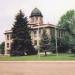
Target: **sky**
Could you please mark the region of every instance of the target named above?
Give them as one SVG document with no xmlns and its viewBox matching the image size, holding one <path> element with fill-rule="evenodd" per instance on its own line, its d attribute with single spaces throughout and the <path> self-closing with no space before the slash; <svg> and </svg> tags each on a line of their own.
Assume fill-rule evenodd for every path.
<svg viewBox="0 0 75 75">
<path fill-rule="evenodd" d="M 44 23 L 48 23 L 52 24 L 57 25 L 59 20 L 61 19 L 59 18 L 69 10 L 74 9 L 75 9 L 75 0 L 0 0 L 0 43 L 4 41 L 5 39 L 4 40 L 5 35 L 4 37 L 4 33 L 6 30 L 10 30 L 12 27 L 14 23 L 16 14 L 18 13 L 20 9 L 22 10 L 25 15 L 25 16 L 29 17 L 31 13 L 31 12 L 34 8 L 38 8 L 42 13 L 43 15 Z"/>
</svg>

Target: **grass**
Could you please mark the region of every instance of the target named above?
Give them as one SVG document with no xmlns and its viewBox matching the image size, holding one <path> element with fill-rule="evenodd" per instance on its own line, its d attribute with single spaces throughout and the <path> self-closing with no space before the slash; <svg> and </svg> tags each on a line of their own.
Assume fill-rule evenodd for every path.
<svg viewBox="0 0 75 75">
<path fill-rule="evenodd" d="M 24 56 L 12 56 L 14 57 L 8 56 L 0 56 L 0 61 L 54 61 L 61 60 L 59 61 L 64 60 L 62 61 L 69 60 L 75 60 L 75 55 L 73 54 L 59 54 L 57 57 L 56 54 L 51 54 L 47 56 L 45 56 L 42 54 L 41 53 L 40 58 L 38 55 Z"/>
</svg>

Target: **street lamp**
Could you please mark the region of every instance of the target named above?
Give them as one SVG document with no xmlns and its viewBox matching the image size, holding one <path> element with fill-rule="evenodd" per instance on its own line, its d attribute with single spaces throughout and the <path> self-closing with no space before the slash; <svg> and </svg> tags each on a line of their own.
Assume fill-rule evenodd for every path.
<svg viewBox="0 0 75 75">
<path fill-rule="evenodd" d="M 40 49 L 39 45 L 40 47 L 39 42 L 39 36 L 40 38 L 39 33 L 39 23 L 38 25 L 38 34 L 37 32 L 38 36 L 37 35 L 38 39 L 38 44 L 37 42 L 38 50 L 38 55 L 40 59 Z"/>
<path fill-rule="evenodd" d="M 56 52 L 57 57 L 58 56 L 58 52 L 57 45 L 57 27 L 55 25 L 55 40 Z"/>
</svg>

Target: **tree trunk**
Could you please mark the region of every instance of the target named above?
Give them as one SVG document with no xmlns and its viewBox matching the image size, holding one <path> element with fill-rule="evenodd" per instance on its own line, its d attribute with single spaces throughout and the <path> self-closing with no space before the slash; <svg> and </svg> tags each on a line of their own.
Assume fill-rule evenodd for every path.
<svg viewBox="0 0 75 75">
<path fill-rule="evenodd" d="M 45 50 L 45 56 L 47 56 L 47 52 Z"/>
</svg>

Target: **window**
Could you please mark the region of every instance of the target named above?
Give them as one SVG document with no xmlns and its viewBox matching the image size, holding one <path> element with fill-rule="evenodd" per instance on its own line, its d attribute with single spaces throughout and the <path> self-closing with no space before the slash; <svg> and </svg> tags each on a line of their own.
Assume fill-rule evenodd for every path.
<svg viewBox="0 0 75 75">
<path fill-rule="evenodd" d="M 10 54 L 10 50 L 7 50 L 7 54 Z"/>
<path fill-rule="evenodd" d="M 36 22 L 38 19 L 38 17 L 36 17 Z"/>
<path fill-rule="evenodd" d="M 9 43 L 7 43 L 7 48 L 9 48 Z"/>
<path fill-rule="evenodd" d="M 34 17 L 32 17 L 32 21 L 30 22 L 34 22 Z"/>
<path fill-rule="evenodd" d="M 37 40 L 34 40 L 34 45 L 37 45 Z"/>
<path fill-rule="evenodd" d="M 12 39 L 12 35 L 10 33 L 10 41 Z"/>
<path fill-rule="evenodd" d="M 7 34 L 7 40 L 9 40 L 9 34 Z"/>
<path fill-rule="evenodd" d="M 34 37 L 38 36 L 37 35 L 37 31 L 35 29 L 34 33 Z"/>
<path fill-rule="evenodd" d="M 39 29 L 39 34 L 41 34 L 41 29 Z"/>
</svg>

